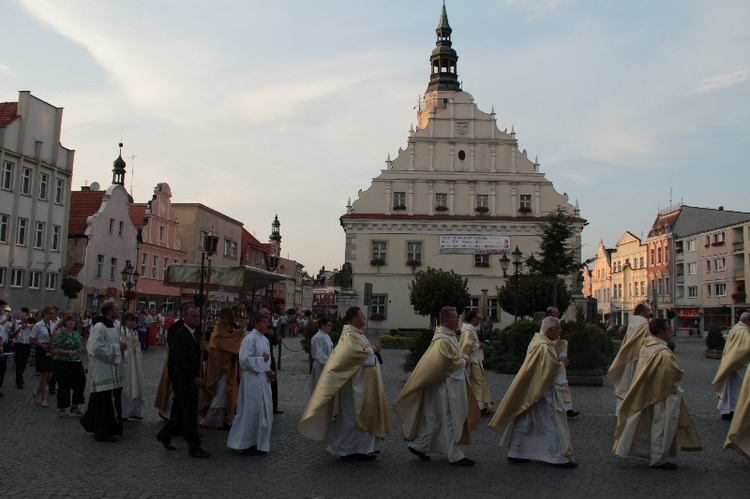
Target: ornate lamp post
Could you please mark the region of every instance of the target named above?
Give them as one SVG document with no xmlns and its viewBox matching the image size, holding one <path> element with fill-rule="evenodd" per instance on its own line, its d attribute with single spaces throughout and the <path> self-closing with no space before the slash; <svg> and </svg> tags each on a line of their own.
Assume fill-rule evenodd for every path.
<svg viewBox="0 0 750 499">
<path fill-rule="evenodd" d="M 503 277 L 507 279 L 508 277 L 507 271 L 511 262 L 514 266 L 514 292 L 515 296 L 514 315 L 514 323 L 517 319 L 518 313 L 519 287 L 519 275 L 522 265 L 522 258 L 523 254 L 519 249 L 517 245 L 515 249 L 511 254 L 512 256 L 512 260 L 508 258 L 507 254 L 504 254 L 500 260 Z"/>
<path fill-rule="evenodd" d="M 121 273 L 123 284 L 123 289 L 124 293 L 122 294 L 123 306 L 123 311 L 127 311 L 127 305 L 130 300 L 128 296 L 136 286 L 140 276 L 132 265 L 130 260 L 126 260 L 126 264 Z"/>
</svg>

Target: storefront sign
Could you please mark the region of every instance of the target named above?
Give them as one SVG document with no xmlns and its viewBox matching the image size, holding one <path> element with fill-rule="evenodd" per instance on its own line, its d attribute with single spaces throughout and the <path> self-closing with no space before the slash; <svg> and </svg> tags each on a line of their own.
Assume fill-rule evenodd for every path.
<svg viewBox="0 0 750 499">
<path fill-rule="evenodd" d="M 679 317 L 686 318 L 698 318 L 700 315 L 700 308 L 678 308 L 677 311 Z"/>
</svg>

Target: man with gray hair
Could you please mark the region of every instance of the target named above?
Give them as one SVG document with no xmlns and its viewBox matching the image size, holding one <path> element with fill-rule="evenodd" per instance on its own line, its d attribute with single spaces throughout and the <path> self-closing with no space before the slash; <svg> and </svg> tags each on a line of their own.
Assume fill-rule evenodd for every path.
<svg viewBox="0 0 750 499">
<path fill-rule="evenodd" d="M 722 420 L 732 420 L 741 388 L 750 360 L 750 312 L 744 312 L 735 326 L 730 331 L 722 356 L 720 365 L 712 385 L 717 396 L 720 399 L 717 408 L 720 412 Z"/>
<path fill-rule="evenodd" d="M 491 421 L 489 427 L 501 434 L 500 447 L 508 447 L 508 461 L 516 464 L 527 463 L 531 460 L 543 462 L 557 467 L 574 468 L 579 464 L 573 460 L 573 448 L 568 426 L 567 416 L 563 401 L 563 386 L 558 383 L 558 375 L 562 369 L 562 364 L 552 343 L 559 338 L 562 330 L 559 319 L 549 316 L 542 321 L 541 331 L 535 334 L 530 342 L 524 362 Z"/>
</svg>

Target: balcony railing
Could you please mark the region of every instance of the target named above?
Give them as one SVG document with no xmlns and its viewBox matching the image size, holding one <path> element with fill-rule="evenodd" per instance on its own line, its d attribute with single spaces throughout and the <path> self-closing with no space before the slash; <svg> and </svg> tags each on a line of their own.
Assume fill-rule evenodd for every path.
<svg viewBox="0 0 750 499">
<path fill-rule="evenodd" d="M 733 252 L 740 252 L 744 251 L 744 241 L 737 241 L 733 242 Z"/>
<path fill-rule="evenodd" d="M 735 269 L 733 273 L 734 279 L 739 280 L 740 280 L 744 279 L 745 275 L 745 273 L 744 269 Z"/>
</svg>

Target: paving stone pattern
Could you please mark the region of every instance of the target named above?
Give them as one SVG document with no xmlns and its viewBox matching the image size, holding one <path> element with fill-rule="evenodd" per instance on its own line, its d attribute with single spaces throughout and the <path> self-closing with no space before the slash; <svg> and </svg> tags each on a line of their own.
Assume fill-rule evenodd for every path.
<svg viewBox="0 0 750 499">
<path fill-rule="evenodd" d="M 295 429 L 308 398 L 307 357 L 296 338 L 286 338 L 279 377 L 280 407 L 285 413 L 275 417 L 270 452 L 267 456 L 244 456 L 226 448 L 227 431 L 202 429 L 203 447 L 214 455 L 207 460 L 188 458 L 186 443 L 177 437 L 173 442 L 179 449 L 170 453 L 154 438 L 162 424 L 152 404 L 164 357 L 162 347 L 143 353 L 149 398 L 142 422 L 125 422 L 124 436 L 116 443 L 98 443 L 80 427 L 77 419 L 59 420 L 52 396 L 48 410 L 36 406 L 31 397 L 37 380 L 31 367 L 26 372 L 26 388 L 15 389 L 12 362 L 8 362 L 3 396 L 0 400 L 0 471 L 0 497 L 128 497 L 305 497 L 328 498 L 353 497 L 551 497 L 747 497 L 750 493 L 750 462 L 722 446 L 729 422 L 720 420 L 710 385 L 719 361 L 704 358 L 702 338 L 676 337 L 676 354 L 685 373 L 682 388 L 705 449 L 700 452 L 677 454 L 677 471 L 652 470 L 645 461 L 616 458 L 611 453 L 615 423 L 612 387 L 573 387 L 574 408 L 582 414 L 569 422 L 579 468 L 561 469 L 535 463 L 516 465 L 506 462 L 506 452 L 498 447 L 499 435 L 486 427 L 487 417 L 473 434 L 473 444 L 465 447 L 466 456 L 477 461 L 475 468 L 452 467 L 444 458 L 423 463 L 406 451 L 406 443 L 400 439 L 400 425 L 391 410 L 391 430 L 376 461 L 345 463 L 325 452 L 325 443 L 306 441 Z M 408 375 L 401 370 L 405 350 L 384 350 L 383 374 L 389 403 L 393 404 Z M 498 402 L 514 377 L 488 372 L 493 395 Z"/>
</svg>

